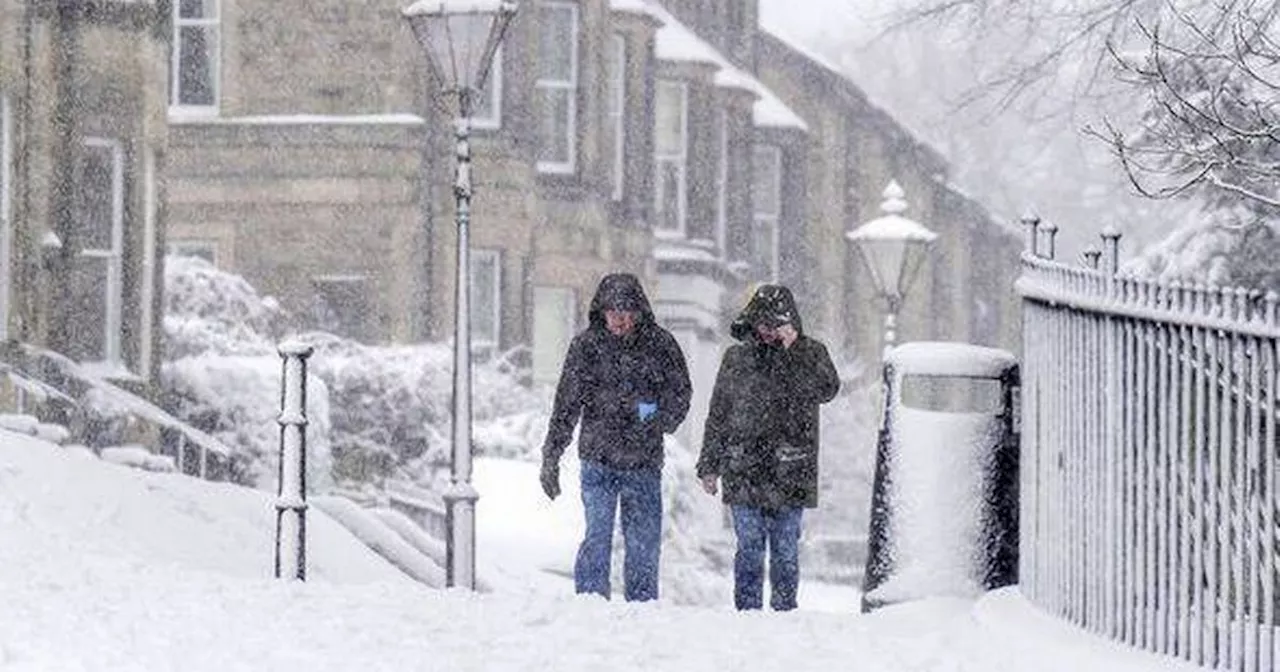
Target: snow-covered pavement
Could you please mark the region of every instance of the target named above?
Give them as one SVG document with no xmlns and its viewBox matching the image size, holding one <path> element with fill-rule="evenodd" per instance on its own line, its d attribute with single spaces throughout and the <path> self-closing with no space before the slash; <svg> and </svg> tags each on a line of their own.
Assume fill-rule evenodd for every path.
<svg viewBox="0 0 1280 672">
<path fill-rule="evenodd" d="M 69 452 L 38 440 L 0 431 L 0 670 L 54 672 L 298 670 L 716 670 L 1111 670 L 1133 672 L 1192 669 L 1085 635 L 1029 608 L 1013 590 L 996 593 L 978 602 L 933 601 L 885 610 L 869 617 L 812 610 L 783 615 L 676 606 L 666 603 L 630 604 L 537 589 L 484 594 L 432 590 L 409 581 L 317 511 L 309 517 L 310 580 L 304 584 L 270 580 L 273 511 L 269 495 L 169 474 L 144 473 Z M 563 548 L 541 549 L 534 544 L 547 539 L 527 527 L 529 511 L 502 512 L 504 490 L 488 471 L 481 553 L 552 562 Z M 539 512 L 555 530 L 572 523 L 572 505 Z M 557 544 L 573 543 L 575 530 L 559 531 Z M 504 518 L 516 529 L 501 532 Z"/>
</svg>

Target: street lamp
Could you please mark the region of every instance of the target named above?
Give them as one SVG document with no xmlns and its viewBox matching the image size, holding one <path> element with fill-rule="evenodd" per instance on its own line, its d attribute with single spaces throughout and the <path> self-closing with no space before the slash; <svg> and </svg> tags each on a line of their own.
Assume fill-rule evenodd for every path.
<svg viewBox="0 0 1280 672">
<path fill-rule="evenodd" d="M 907 208 L 904 189 L 895 181 L 891 181 L 882 193 L 884 200 L 880 207 L 882 215 L 847 233 L 846 237 L 859 247 L 870 271 L 878 293 L 885 300 L 887 310 L 885 319 L 884 354 L 888 353 L 895 341 L 896 317 L 905 294 L 929 247 L 936 239 L 938 235 L 919 223 L 902 215 Z"/>
<path fill-rule="evenodd" d="M 470 307 L 469 294 L 469 230 L 472 192 L 469 137 L 473 98 L 483 90 L 496 51 L 517 11 L 517 3 L 506 0 L 418 0 L 402 11 L 426 57 L 430 79 L 440 92 L 457 100 L 455 135 L 456 144 L 455 215 L 457 229 L 455 292 L 454 371 L 452 397 L 453 440 L 450 484 L 443 494 L 447 515 L 446 585 L 475 589 L 475 506 L 479 496 L 472 484 Z"/>
</svg>

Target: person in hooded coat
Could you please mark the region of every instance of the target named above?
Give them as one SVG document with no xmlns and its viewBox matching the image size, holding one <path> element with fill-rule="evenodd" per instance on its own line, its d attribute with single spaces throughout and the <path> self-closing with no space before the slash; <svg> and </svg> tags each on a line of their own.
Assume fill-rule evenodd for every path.
<svg viewBox="0 0 1280 672">
<path fill-rule="evenodd" d="M 684 355 L 674 337 L 657 323 L 639 280 L 631 274 L 619 273 L 603 277 L 591 302 L 588 326 L 572 340 L 561 371 L 543 450 L 541 481 L 545 494 L 553 500 L 560 494 L 559 461 L 580 419 L 578 451 L 581 462 L 581 491 L 587 528 L 574 564 L 575 591 L 610 596 L 610 565 L 615 514 L 620 510 L 624 550 L 624 597 L 629 601 L 657 599 L 662 516 L 661 473 L 663 462 L 663 435 L 675 432 L 685 418 L 690 404 L 691 385 Z"/>
<path fill-rule="evenodd" d="M 778 612 L 796 609 L 799 578 L 799 544 L 803 509 L 818 506 L 819 406 L 833 399 L 839 390 L 839 378 L 824 343 L 805 335 L 792 293 L 782 285 L 761 285 L 731 326 L 731 335 L 739 341 L 724 353 L 711 398 L 696 472 L 706 493 L 716 495 L 718 480 L 723 489 L 723 502 L 730 507 L 737 544 L 734 567 L 735 605 L 738 609 L 762 609 L 765 554 L 769 552 L 771 607 Z"/>
</svg>

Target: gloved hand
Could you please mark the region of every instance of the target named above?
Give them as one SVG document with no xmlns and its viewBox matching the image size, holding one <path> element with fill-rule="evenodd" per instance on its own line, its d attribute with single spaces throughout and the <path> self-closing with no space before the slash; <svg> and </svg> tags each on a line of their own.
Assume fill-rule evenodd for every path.
<svg viewBox="0 0 1280 672">
<path fill-rule="evenodd" d="M 640 401 L 637 405 L 637 409 L 639 420 L 643 422 L 648 420 L 657 414 L 658 404 L 655 402 Z"/>
<path fill-rule="evenodd" d="M 559 480 L 559 468 L 558 461 L 550 459 L 544 458 L 539 478 L 543 490 L 549 499 L 554 500 L 561 492 Z"/>
</svg>

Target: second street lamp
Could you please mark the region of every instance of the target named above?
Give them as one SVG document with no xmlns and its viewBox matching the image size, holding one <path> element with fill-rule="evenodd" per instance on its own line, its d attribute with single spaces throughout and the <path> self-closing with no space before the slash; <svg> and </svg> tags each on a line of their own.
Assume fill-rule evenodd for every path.
<svg viewBox="0 0 1280 672">
<path fill-rule="evenodd" d="M 474 98 L 483 90 L 497 50 L 517 10 L 517 3 L 506 0 L 419 0 L 402 11 L 426 57 L 431 84 L 450 101 L 456 100 L 455 121 L 456 175 L 453 189 L 456 203 L 455 216 L 457 230 L 455 287 L 451 481 L 443 496 L 448 522 L 446 545 L 446 585 L 476 588 L 475 555 L 476 518 L 475 507 L 479 495 L 472 484 L 470 304 L 469 287 L 469 231 L 472 195 L 470 139 L 470 120 Z"/>
<path fill-rule="evenodd" d="M 847 233 L 846 237 L 858 246 L 869 269 L 877 291 L 886 303 L 884 343 L 883 353 L 887 354 L 895 342 L 896 317 L 906 292 L 925 256 L 929 247 L 937 239 L 937 234 L 902 214 L 907 208 L 904 189 L 895 181 L 891 181 L 884 190 L 881 210 L 884 214 Z"/>
</svg>

